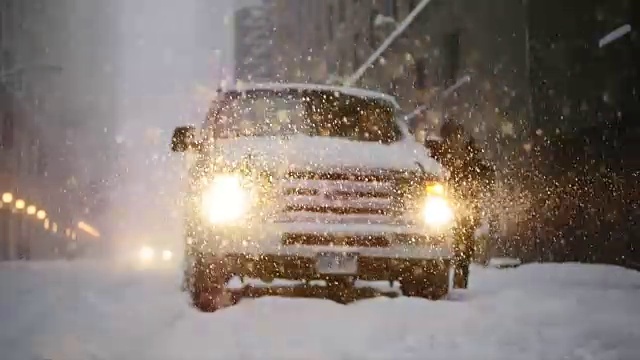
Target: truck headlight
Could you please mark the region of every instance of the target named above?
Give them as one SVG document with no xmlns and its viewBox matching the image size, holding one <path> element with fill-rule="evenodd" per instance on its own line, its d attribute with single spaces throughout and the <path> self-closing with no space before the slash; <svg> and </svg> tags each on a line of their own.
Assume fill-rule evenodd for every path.
<svg viewBox="0 0 640 360">
<path fill-rule="evenodd" d="M 451 225 L 455 218 L 454 210 L 449 202 L 445 197 L 439 196 L 427 196 L 424 202 L 422 210 L 422 216 L 425 224 L 435 227 L 445 227 Z"/>
<path fill-rule="evenodd" d="M 202 208 L 203 216 L 210 222 L 214 224 L 229 223 L 237 220 L 245 216 L 249 209 L 250 195 L 247 190 L 243 187 L 242 176 L 231 174 L 222 174 L 214 177 L 211 182 L 202 194 Z"/>
</svg>

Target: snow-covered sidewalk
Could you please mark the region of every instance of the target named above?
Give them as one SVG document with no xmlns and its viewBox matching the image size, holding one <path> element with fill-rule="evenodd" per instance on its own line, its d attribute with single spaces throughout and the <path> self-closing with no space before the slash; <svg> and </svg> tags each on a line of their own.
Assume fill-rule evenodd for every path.
<svg viewBox="0 0 640 360">
<path fill-rule="evenodd" d="M 615 359 L 640 359 L 640 273 L 609 266 L 566 264 L 527 265 L 507 270 L 473 268 L 471 290 L 455 293 L 452 300 L 436 302 L 406 298 L 381 298 L 365 300 L 346 306 L 323 300 L 271 298 L 245 300 L 239 305 L 214 314 L 200 314 L 187 305 L 185 295 L 179 292 L 177 273 L 169 271 L 145 272 L 126 269 L 103 263 L 78 262 L 0 264 L 0 357 L 4 360 L 107 360 L 276 359 L 475 359 Z"/>
</svg>

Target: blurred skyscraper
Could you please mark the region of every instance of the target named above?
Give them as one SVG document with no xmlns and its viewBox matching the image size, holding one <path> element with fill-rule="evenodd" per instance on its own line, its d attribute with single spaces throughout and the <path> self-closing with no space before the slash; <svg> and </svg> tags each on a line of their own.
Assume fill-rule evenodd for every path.
<svg viewBox="0 0 640 360">
<path fill-rule="evenodd" d="M 4 145 L 0 155 L 3 173 L 3 187 L 21 198 L 45 208 L 51 217 L 71 226 L 79 220 L 92 221 L 96 213 L 102 187 L 109 175 L 113 141 L 112 129 L 115 123 L 114 80 L 116 41 L 113 30 L 117 2 L 93 0 L 64 0 L 50 1 L 28 0 L 1 0 L 0 5 L 0 81 L 3 87 L 3 139 L 11 143 Z"/>
<path fill-rule="evenodd" d="M 235 28 L 234 39 L 234 45 L 235 77 L 238 81 L 251 82 L 264 82 L 277 80 L 278 74 L 273 62 L 274 26 L 271 9 L 275 5 L 273 1 L 263 1 L 253 5 L 248 5 L 240 8 L 235 11 L 234 20 Z"/>
</svg>

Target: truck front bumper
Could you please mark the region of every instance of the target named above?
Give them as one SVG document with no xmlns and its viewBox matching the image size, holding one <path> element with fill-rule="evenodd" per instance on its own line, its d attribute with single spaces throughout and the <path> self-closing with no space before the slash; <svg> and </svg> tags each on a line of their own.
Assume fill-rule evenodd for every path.
<svg viewBox="0 0 640 360">
<path fill-rule="evenodd" d="M 217 263 L 230 275 L 262 279 L 319 280 L 323 279 L 348 276 L 367 281 L 384 280 L 399 280 L 407 276 L 416 276 L 423 272 L 432 273 L 448 269 L 451 263 L 452 252 L 450 234 L 429 234 L 425 229 L 399 225 L 309 224 L 294 223 L 284 224 L 280 223 L 263 225 L 254 227 L 207 229 L 194 232 L 189 240 L 189 248 L 198 256 L 202 256 L 205 263 Z M 320 234 L 326 239 L 342 239 L 352 237 L 366 238 L 373 237 L 386 239 L 385 246 L 359 246 L 357 241 L 347 246 L 332 244 L 285 244 L 282 239 L 291 234 L 297 235 Z"/>
<path fill-rule="evenodd" d="M 257 257 L 247 256 L 243 254 L 227 254 L 221 260 L 228 274 L 245 277 L 265 280 L 280 279 L 303 280 L 324 280 L 342 277 L 352 277 L 356 279 L 367 281 L 394 281 L 409 277 L 438 273 L 449 268 L 450 264 L 450 259 L 427 260 L 409 259 L 394 259 L 379 257 L 357 256 L 355 271 L 345 272 L 340 270 L 335 272 L 325 270 L 318 268 L 318 257 L 266 255 Z"/>
</svg>

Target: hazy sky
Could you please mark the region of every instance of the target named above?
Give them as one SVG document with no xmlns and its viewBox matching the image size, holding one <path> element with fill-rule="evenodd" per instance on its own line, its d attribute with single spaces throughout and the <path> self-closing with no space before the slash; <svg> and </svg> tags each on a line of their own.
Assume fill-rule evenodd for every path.
<svg viewBox="0 0 640 360">
<path fill-rule="evenodd" d="M 220 74 L 219 67 L 232 68 L 232 0 L 135 0 L 122 2 L 118 28 L 120 69 L 117 88 L 120 134 L 127 145 L 119 166 L 123 187 L 119 189 L 118 200 L 114 210 L 119 227 L 126 233 L 123 238 L 137 235 L 170 234 L 179 242 L 181 235 L 181 221 L 170 216 L 182 185 L 179 172 L 183 162 L 181 156 L 169 153 L 170 134 L 176 125 L 192 123 L 199 124 L 202 120 L 196 109 L 208 102 L 199 89 L 203 87 L 215 88 L 220 80 L 215 77 Z"/>
<path fill-rule="evenodd" d="M 192 110 L 197 85 L 215 86 L 216 63 L 215 50 L 220 49 L 223 55 L 222 61 L 228 68 L 231 64 L 231 40 L 233 25 L 226 16 L 230 14 L 233 1 L 218 0 L 214 1 L 200 0 L 137 0 L 124 2 L 120 25 L 120 48 L 123 73 L 120 79 L 122 108 L 123 115 L 131 120 L 145 118 L 144 123 L 149 124 L 154 123 L 160 126 L 176 125 L 181 121 L 177 118 Z M 206 11 L 207 6 L 213 9 Z"/>
</svg>

